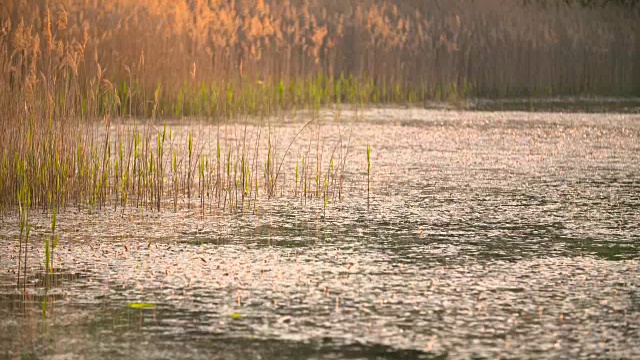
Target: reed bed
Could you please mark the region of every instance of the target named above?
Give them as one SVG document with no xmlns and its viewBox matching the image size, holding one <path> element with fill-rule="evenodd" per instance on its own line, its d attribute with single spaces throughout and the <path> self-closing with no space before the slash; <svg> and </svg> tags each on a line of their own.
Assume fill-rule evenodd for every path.
<svg viewBox="0 0 640 360">
<path fill-rule="evenodd" d="M 309 199 L 320 199 L 325 203 L 342 199 L 344 178 L 351 141 L 347 130 L 341 130 L 337 140 L 328 144 L 317 116 L 313 117 L 294 134 L 288 131 L 283 134 L 271 125 L 230 123 L 213 126 L 191 125 L 174 128 L 151 121 L 132 121 L 104 119 L 100 122 L 68 121 L 52 122 L 33 118 L 8 126 L 9 131 L 0 134 L 0 212 L 7 213 L 18 209 L 26 224 L 29 209 L 36 209 L 55 214 L 68 208 L 98 210 L 109 207 L 115 210 L 133 208 L 155 211 L 177 210 L 186 206 L 201 210 L 202 214 L 226 212 L 237 213 L 254 212 L 258 202 L 283 197 L 300 198 L 304 203 Z M 55 224 L 53 224 L 50 242 L 55 244 Z"/>
<path fill-rule="evenodd" d="M 268 115 L 282 109 L 317 107 L 333 103 L 398 103 L 418 105 L 428 99 L 452 101 L 473 97 L 584 95 L 626 95 L 640 93 L 640 18 L 638 7 L 613 6 L 582 6 L 575 2 L 488 0 L 471 2 L 460 0 L 400 1 L 384 0 L 346 1 L 324 0 L 295 1 L 187 0 L 5 0 L 0 8 L 0 105 L 11 113 L 35 113 L 39 116 L 95 116 L 173 117 L 188 116 L 233 117 L 241 114 Z"/>
<path fill-rule="evenodd" d="M 232 123 L 217 125 L 180 125 L 175 128 L 149 120 L 145 121 L 103 120 L 99 122 L 87 122 L 83 120 L 55 122 L 32 118 L 8 125 L 9 131 L 0 134 L 0 216 L 18 216 L 20 231 L 16 240 L 19 244 L 17 283 L 26 292 L 28 257 L 34 246 L 44 246 L 43 270 L 49 275 L 55 272 L 55 252 L 59 238 L 56 228 L 56 215 L 67 210 L 86 211 L 97 216 L 106 209 L 128 215 L 146 212 L 183 211 L 204 216 L 228 214 L 261 214 L 275 201 L 299 201 L 303 207 L 315 212 L 321 205 L 323 216 L 331 203 L 342 201 L 344 194 L 351 137 L 346 128 L 340 129 L 338 137 L 326 138 L 319 119 L 314 117 L 296 131 L 281 131 L 270 125 Z M 51 216 L 50 231 L 33 240 L 30 216 L 35 211 Z"/>
</svg>

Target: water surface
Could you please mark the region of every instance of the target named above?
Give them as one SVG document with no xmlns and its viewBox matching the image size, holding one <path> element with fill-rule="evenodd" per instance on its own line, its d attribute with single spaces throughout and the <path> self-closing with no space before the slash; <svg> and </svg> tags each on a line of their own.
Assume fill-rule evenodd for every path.
<svg viewBox="0 0 640 360">
<path fill-rule="evenodd" d="M 35 247 L 29 256 L 30 269 L 26 296 L 16 286 L 18 222 L 12 217 L 2 218 L 0 238 L 0 358 L 129 358 L 310 359 L 495 358 L 639 358 L 640 334 L 640 115 L 441 111 L 376 109 L 359 114 L 324 115 L 318 132 L 300 135 L 284 162 L 283 170 L 290 182 L 296 160 L 319 139 L 325 163 L 341 137 L 349 150 L 342 201 L 332 197 L 325 210 L 323 199 L 301 200 L 290 185 L 284 186 L 279 196 L 236 214 L 181 203 L 179 210 L 157 212 L 137 209 L 69 209 L 59 216 L 60 245 L 54 259 L 56 272 L 52 278 L 44 276 L 42 240 L 47 233 L 49 218 L 44 214 L 33 214 Z M 305 120 L 305 115 L 272 124 L 280 157 Z M 204 145 L 216 126 L 172 124 L 176 132 L 192 128 Z M 366 144 L 372 147 L 371 199 L 366 199 Z"/>
</svg>

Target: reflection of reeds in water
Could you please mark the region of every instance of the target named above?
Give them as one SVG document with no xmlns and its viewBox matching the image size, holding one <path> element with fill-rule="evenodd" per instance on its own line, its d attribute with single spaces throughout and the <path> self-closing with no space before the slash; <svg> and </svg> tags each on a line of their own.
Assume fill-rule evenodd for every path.
<svg viewBox="0 0 640 360">
<path fill-rule="evenodd" d="M 385 1 L 339 2 L 319 0 L 301 2 L 283 1 L 123 0 L 76 1 L 64 7 L 61 2 L 8 0 L 0 14 L 0 97 L 9 114 L 26 113 L 47 118 L 72 115 L 91 117 L 105 114 L 149 117 L 193 115 L 232 116 L 242 113 L 262 114 L 296 106 L 318 107 L 330 103 L 402 102 L 415 104 L 428 98 L 453 101 L 470 96 L 524 96 L 568 94 L 629 94 L 637 90 L 640 82 L 638 24 L 638 11 L 612 6 L 592 8 L 562 3 L 544 6 L 507 0 L 459 1 Z"/>
</svg>

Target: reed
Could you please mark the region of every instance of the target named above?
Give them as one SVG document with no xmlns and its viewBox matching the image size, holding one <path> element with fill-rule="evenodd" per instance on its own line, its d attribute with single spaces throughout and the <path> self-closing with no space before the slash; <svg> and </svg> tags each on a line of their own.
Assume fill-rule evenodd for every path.
<svg viewBox="0 0 640 360">
<path fill-rule="evenodd" d="M 368 210 L 370 207 L 370 190 L 371 170 L 371 147 L 368 143 L 367 148 L 367 200 Z"/>
</svg>

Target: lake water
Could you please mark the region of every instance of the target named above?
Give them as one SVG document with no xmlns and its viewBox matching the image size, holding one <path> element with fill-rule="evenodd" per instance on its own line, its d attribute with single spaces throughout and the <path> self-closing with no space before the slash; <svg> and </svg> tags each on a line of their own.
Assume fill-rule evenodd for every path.
<svg viewBox="0 0 640 360">
<path fill-rule="evenodd" d="M 284 186 L 277 197 L 236 214 L 186 206 L 183 199 L 177 211 L 103 210 L 69 209 L 58 216 L 60 242 L 55 257 L 55 275 L 44 277 L 42 242 L 50 222 L 46 214 L 33 214 L 34 230 L 26 297 L 16 286 L 19 223 L 12 216 L 0 220 L 0 358 L 312 359 L 531 358 L 640 358 L 640 114 L 583 114 L 373 109 L 356 115 L 324 116 L 315 133 L 301 134 L 283 163 L 283 177 L 291 180 L 296 161 L 316 136 L 326 157 L 350 133 L 342 199 L 332 198 L 325 208 L 323 199 L 300 200 L 290 186 Z M 306 118 L 301 116 L 272 124 L 280 157 Z M 202 145 L 217 126 L 170 124 L 177 134 L 193 129 Z M 371 192 L 367 200 L 366 144 L 372 147 Z"/>
</svg>

